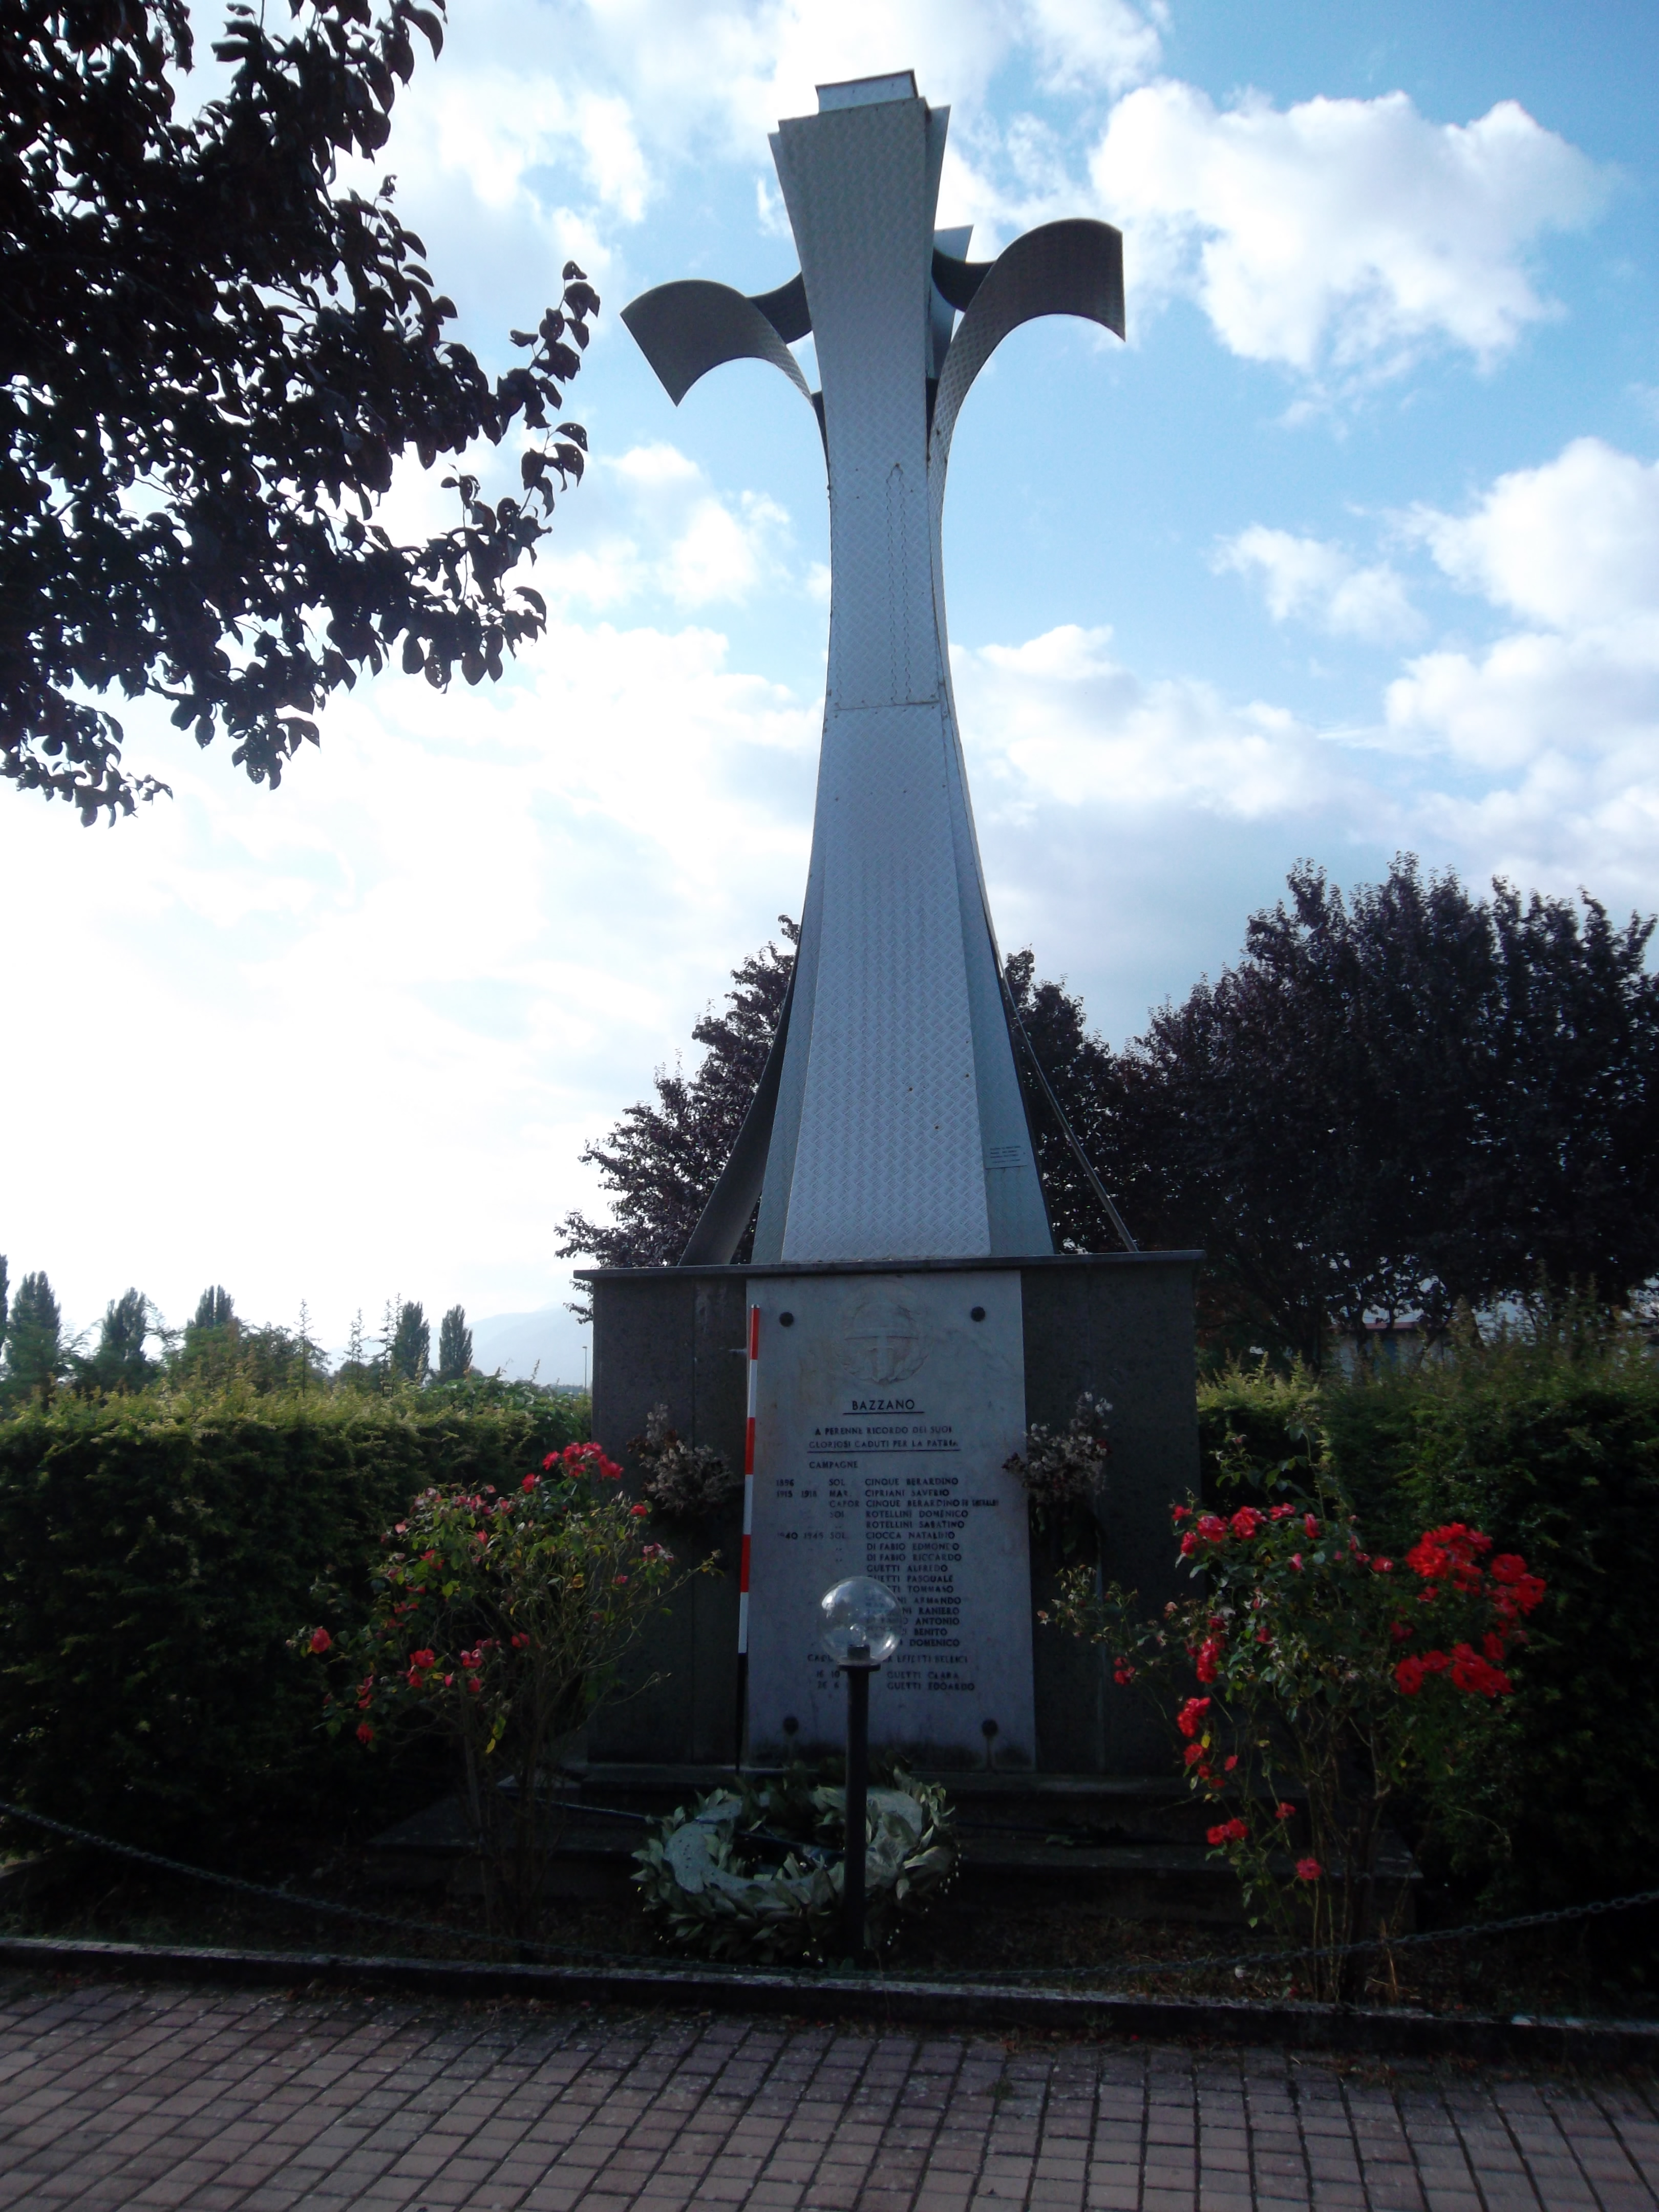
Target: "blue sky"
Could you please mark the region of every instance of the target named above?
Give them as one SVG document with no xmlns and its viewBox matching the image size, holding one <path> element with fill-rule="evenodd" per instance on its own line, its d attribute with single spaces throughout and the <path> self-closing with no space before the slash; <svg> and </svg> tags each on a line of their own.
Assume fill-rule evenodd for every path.
<svg viewBox="0 0 1659 2212">
<path fill-rule="evenodd" d="M 330 1343 L 395 1291 L 483 1315 L 559 1304 L 556 1222 L 594 1192 L 577 1155 L 679 1050 L 732 965 L 799 904 L 806 860 L 827 619 L 827 524 L 817 432 L 783 379 L 743 363 L 669 405 L 614 312 L 650 283 L 702 273 L 758 290 L 793 273 L 765 136 L 823 80 L 907 68 L 953 118 L 939 219 L 974 223 L 976 258 L 1056 215 L 1097 214 L 1124 228 L 1130 342 L 1055 320 L 1017 332 L 981 377 L 955 439 L 945 545 L 958 696 L 999 932 L 1068 979 L 1114 1042 L 1237 953 L 1245 919 L 1306 855 L 1344 884 L 1375 878 L 1393 854 L 1646 912 L 1659 904 L 1659 264 L 1654 222 L 1659 15 L 1650 5 L 1079 0 L 457 0 L 446 52 L 405 94 L 385 164 L 478 354 L 499 366 L 575 255 L 606 304 L 571 408 L 588 426 L 595 465 L 538 564 L 551 632 L 493 692 L 386 678 L 330 708 L 323 742 L 271 795 L 138 713 L 130 751 L 176 793 L 112 831 L 0 794 L 0 927 L 9 947 L 13 1074 L 0 1103 L 14 1174 L 0 1230 L 14 1272 L 46 1266 L 78 1324 L 134 1281 L 178 1322 L 211 1279 L 255 1316 L 293 1321 L 302 1297 Z M 391 495 L 394 527 L 445 518 L 447 494 L 411 466 Z M 555 1323 L 543 1371 L 579 1372 L 580 1338 Z M 515 452 L 481 462 L 516 483 Z"/>
</svg>

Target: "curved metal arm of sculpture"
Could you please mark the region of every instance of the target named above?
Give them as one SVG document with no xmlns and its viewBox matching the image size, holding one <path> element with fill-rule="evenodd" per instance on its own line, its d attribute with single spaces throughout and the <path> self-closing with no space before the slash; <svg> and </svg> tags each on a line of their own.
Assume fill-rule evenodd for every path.
<svg viewBox="0 0 1659 2212">
<path fill-rule="evenodd" d="M 943 299 L 956 311 L 964 313 L 971 306 L 979 288 L 995 264 L 992 262 L 972 262 L 949 253 L 935 245 L 933 258 L 933 282 Z"/>
<path fill-rule="evenodd" d="M 808 325 L 792 328 L 805 311 L 804 284 L 799 275 L 791 283 L 756 301 L 727 286 L 707 280 L 681 280 L 653 288 L 621 309 L 622 318 L 676 405 L 702 375 L 724 362 L 742 358 L 761 359 L 782 370 L 811 404 L 812 393 L 782 334 L 804 335 Z"/>
<path fill-rule="evenodd" d="M 989 268 L 934 254 L 935 281 L 947 300 L 957 290 L 969 301 L 943 363 L 931 430 L 930 469 L 939 500 L 956 419 L 978 372 L 1003 338 L 1025 321 L 1055 313 L 1076 315 L 1098 323 L 1121 338 L 1125 334 L 1121 234 L 1115 228 L 1091 219 L 1066 219 L 1040 227 L 1012 242 Z M 942 260 L 949 288 L 939 277 Z"/>
</svg>

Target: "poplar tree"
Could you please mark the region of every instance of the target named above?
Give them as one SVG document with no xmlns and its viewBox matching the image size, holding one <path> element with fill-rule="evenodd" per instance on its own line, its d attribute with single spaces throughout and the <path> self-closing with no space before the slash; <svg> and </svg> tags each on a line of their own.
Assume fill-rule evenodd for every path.
<svg viewBox="0 0 1659 2212">
<path fill-rule="evenodd" d="M 24 1275 L 10 1301 L 4 1351 L 6 1379 L 15 1391 L 48 1402 L 66 1370 L 59 1307 L 44 1271 Z"/>
<path fill-rule="evenodd" d="M 131 1288 L 106 1306 L 95 1352 L 76 1363 L 79 1383 L 106 1391 L 137 1392 L 145 1388 L 159 1372 L 158 1364 L 145 1353 L 144 1344 L 154 1326 L 149 1300 L 137 1288 Z"/>
<path fill-rule="evenodd" d="M 471 1371 L 473 1353 L 471 1332 L 466 1324 L 465 1308 L 458 1304 L 443 1315 L 440 1330 L 437 1379 L 441 1383 L 462 1380 Z"/>
<path fill-rule="evenodd" d="M 388 1351 L 388 1359 L 392 1375 L 417 1385 L 425 1380 L 429 1363 L 430 1328 L 420 1301 L 398 1302 Z"/>
</svg>

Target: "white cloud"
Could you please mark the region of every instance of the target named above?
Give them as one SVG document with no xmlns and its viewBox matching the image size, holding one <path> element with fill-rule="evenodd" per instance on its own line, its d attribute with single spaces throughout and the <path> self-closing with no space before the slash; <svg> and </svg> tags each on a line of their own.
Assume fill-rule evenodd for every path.
<svg viewBox="0 0 1659 2212">
<path fill-rule="evenodd" d="M 1335 635 L 1378 641 L 1410 635 L 1422 626 L 1409 600 L 1402 578 L 1387 563 L 1361 568 L 1337 544 L 1255 524 L 1218 547 L 1216 567 L 1260 579 L 1269 612 L 1274 620 L 1303 619 Z"/>
<path fill-rule="evenodd" d="M 1131 297 L 1179 291 L 1197 299 L 1224 344 L 1239 356 L 1308 372 L 1393 369 L 1431 343 L 1453 343 L 1487 362 L 1512 345 L 1525 327 L 1552 312 L 1530 278 L 1526 255 L 1543 232 L 1584 224 L 1601 205 L 1604 186 L 1590 161 L 1509 100 L 1466 126 L 1431 123 L 1401 92 L 1370 100 L 1316 98 L 1280 111 L 1256 95 L 1226 111 L 1190 85 L 1165 81 L 1132 92 L 1115 106 L 1090 163 L 1100 210 L 1126 228 Z"/>
<path fill-rule="evenodd" d="M 1636 631 L 1604 631 L 1569 636 L 1525 631 L 1502 637 L 1480 654 L 1447 648 L 1419 656 L 1388 689 L 1387 712 L 1389 727 L 1404 734 L 1432 733 L 1460 760 L 1492 772 L 1511 769 L 1549 754 L 1602 757 L 1659 752 L 1659 653 L 1651 636 Z"/>
<path fill-rule="evenodd" d="M 537 0 L 476 0 L 451 21 L 441 63 L 421 68 L 399 98 L 387 162 L 414 187 L 421 218 L 446 238 L 465 210 L 453 204 L 457 187 L 482 210 L 544 233 L 561 250 L 598 259 L 600 245 L 661 204 L 680 166 L 714 156 L 760 171 L 757 205 L 763 228 L 782 229 L 764 143 L 780 118 L 814 112 L 817 83 L 911 68 L 929 100 L 956 106 L 958 143 L 972 131 L 1000 70 L 1029 55 L 1049 91 L 1116 94 L 1156 69 L 1167 7 L 1157 0 L 570 0 L 553 35 L 550 11 Z"/>
<path fill-rule="evenodd" d="M 1054 90 L 1100 88 L 1115 93 L 1146 78 L 1155 70 L 1161 56 L 1161 28 L 1168 21 L 1168 9 L 1159 0 L 1142 9 L 1126 4 L 1124 0 L 1025 0 L 1029 32 L 1039 56 L 1045 86 Z"/>
<path fill-rule="evenodd" d="M 389 161 L 412 187 L 411 211 L 435 236 L 440 267 L 466 267 L 470 241 L 485 228 L 495 289 L 522 286 L 526 264 L 574 254 L 601 274 L 622 231 L 662 205 L 689 164 L 718 159 L 753 171 L 763 228 L 778 225 L 764 139 L 780 117 L 812 111 L 817 82 L 913 66 L 927 97 L 957 109 L 940 206 L 945 220 L 973 222 L 982 252 L 1030 223 L 1093 204 L 1127 231 L 1133 314 L 1141 319 L 1172 293 L 1194 297 L 1231 350 L 1319 379 L 1395 371 L 1431 345 L 1455 345 L 1488 364 L 1554 308 L 1534 282 L 1529 257 L 1545 233 L 1588 222 L 1605 199 L 1606 179 L 1587 158 L 1509 100 L 1465 125 L 1432 123 L 1401 92 L 1370 100 L 1316 98 L 1279 110 L 1254 94 L 1228 109 L 1182 82 L 1144 82 L 1158 67 L 1165 9 L 1108 0 L 572 0 L 553 44 L 546 9 L 532 0 L 479 0 L 453 24 L 447 52 L 401 95 Z M 1073 129 L 1061 117 L 993 111 L 995 80 L 1024 60 L 1048 93 L 1120 93 L 1080 178 Z"/>
<path fill-rule="evenodd" d="M 1409 520 L 1443 569 L 1457 582 L 1518 615 L 1562 630 L 1595 629 L 1659 617 L 1659 463 L 1645 464 L 1594 437 L 1573 441 L 1553 463 L 1500 476 L 1471 514 L 1458 518 L 1419 507 Z"/>
<path fill-rule="evenodd" d="M 548 594 L 593 609 L 612 610 L 658 595 L 687 611 L 744 602 L 765 584 L 797 588 L 787 556 L 792 544 L 789 515 L 768 495 L 747 490 L 722 498 L 715 494 L 702 468 L 672 444 L 659 441 L 631 448 L 613 461 L 599 456 L 584 478 L 580 531 L 557 534 L 541 550 L 537 580 Z"/>
<path fill-rule="evenodd" d="M 1517 874 L 1558 876 L 1570 854 L 1592 888 L 1653 902 L 1653 829 L 1659 814 L 1659 468 L 1589 438 L 1572 441 L 1553 462 L 1501 476 L 1465 516 L 1418 508 L 1408 523 L 1454 581 L 1523 623 L 1479 652 L 1449 647 L 1416 658 L 1387 690 L 1389 728 L 1412 742 L 1434 741 L 1469 769 L 1507 780 L 1502 788 L 1444 804 L 1440 818 L 1463 834 L 1504 839 L 1506 862 Z"/>
<path fill-rule="evenodd" d="M 1339 805 L 1355 779 L 1341 752 L 1283 709 L 1261 702 L 1236 706 L 1209 684 L 1188 679 L 1143 680 L 1109 655 L 1110 629 L 1065 625 L 1022 645 L 953 649 L 952 665 L 967 742 L 994 780 L 994 791 L 981 787 L 981 799 L 1023 811 L 1046 805 L 1109 810 L 1189 808 L 1242 820 L 1310 812 Z"/>
<path fill-rule="evenodd" d="M 206 1280 L 224 1279 L 250 1314 L 293 1320 L 305 1296 L 326 1340 L 339 1343 L 360 1299 L 372 1322 L 392 1290 L 482 1313 L 547 1304 L 564 1295 L 556 1225 L 593 1187 L 577 1156 L 678 1046 L 726 972 L 801 895 L 819 708 L 728 664 L 725 639 L 708 629 L 556 625 L 499 687 L 436 694 L 419 680 L 385 678 L 330 707 L 321 752 L 296 762 L 276 793 L 249 787 L 223 755 L 128 719 L 177 793 L 112 833 L 82 831 L 68 811 L 15 799 L 0 811 L 0 877 L 6 916 L 52 914 L 52 958 L 26 964 L 8 999 L 19 1029 L 52 1041 L 39 1082 L 0 1098 L 0 1121 L 15 1152 L 47 1141 L 53 1161 L 119 1158 L 94 1205 L 69 1204 L 58 1168 L 12 1180 L 1 1243 L 15 1269 L 46 1266 L 78 1321 L 133 1280 L 179 1321 Z M 96 981 L 97 1018 L 65 1018 L 64 977 Z"/>
<path fill-rule="evenodd" d="M 568 40 L 591 75 L 604 76 L 625 92 L 641 138 L 659 152 L 680 158 L 699 148 L 751 165 L 763 159 L 764 137 L 781 117 L 813 112 L 817 83 L 914 68 L 922 88 L 935 102 L 977 99 L 1026 31 L 1019 14 L 1000 0 L 841 0 L 834 8 L 805 0 L 589 0 L 569 14 Z M 1122 27 L 1096 40 L 1101 65 L 1113 44 L 1126 53 L 1134 11 L 1106 0 L 1107 11 Z M 521 6 L 521 0 L 496 0 L 496 8 Z"/>
</svg>

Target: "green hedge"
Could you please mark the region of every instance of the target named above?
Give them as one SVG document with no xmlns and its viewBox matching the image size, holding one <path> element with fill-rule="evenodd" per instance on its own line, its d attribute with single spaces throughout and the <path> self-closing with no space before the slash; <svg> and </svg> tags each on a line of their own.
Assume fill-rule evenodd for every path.
<svg viewBox="0 0 1659 2212">
<path fill-rule="evenodd" d="M 311 1586 L 325 1572 L 363 1583 L 384 1528 L 432 1480 L 508 1483 L 580 1431 L 586 1405 L 535 1393 L 447 1391 L 148 1394 L 90 1405 L 70 1401 L 0 1423 L 0 1796 L 125 1839 L 212 1845 L 251 1820 L 298 1819 L 345 1805 L 372 1784 L 356 1747 L 331 1746 L 319 1729 L 319 1684 L 315 1666 L 286 1650 L 287 1638 L 315 1613 Z"/>
<path fill-rule="evenodd" d="M 1659 1831 L 1659 1365 L 1638 1331 L 1606 1328 L 1593 1314 L 1572 1313 L 1540 1337 L 1462 1343 L 1448 1361 L 1352 1380 L 1234 1370 L 1200 1386 L 1200 1419 L 1209 1482 L 1229 1436 L 1258 1467 L 1281 1463 L 1304 1449 L 1287 1431 L 1310 1426 L 1359 1512 L 1368 1540 L 1398 1551 L 1425 1527 L 1462 1519 L 1525 1556 L 1549 1588 L 1512 1671 L 1516 1689 L 1485 1753 L 1431 1808 L 1434 1829 L 1465 1877 L 1495 1906 L 1528 1907 L 1588 1900 L 1654 1887 Z"/>
<path fill-rule="evenodd" d="M 1423 1390 L 1407 1488 L 1419 1518 L 1431 1523 L 1459 1517 L 1486 1529 L 1502 1547 L 1522 1552 L 1550 1587 L 1514 1671 L 1517 1691 L 1491 1753 L 1443 1808 L 1446 1834 L 1467 1865 L 1486 1873 L 1492 1901 L 1529 1908 L 1626 1893 L 1659 1886 L 1659 1369 L 1638 1341 L 1601 1345 L 1507 1346 L 1460 1361 Z"/>
</svg>

